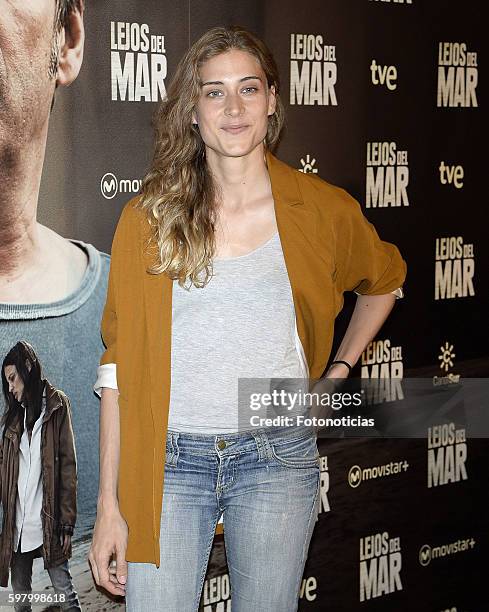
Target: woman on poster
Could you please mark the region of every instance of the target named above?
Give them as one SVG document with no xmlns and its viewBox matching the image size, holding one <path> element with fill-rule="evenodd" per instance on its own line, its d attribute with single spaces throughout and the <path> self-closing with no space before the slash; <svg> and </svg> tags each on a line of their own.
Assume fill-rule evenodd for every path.
<svg viewBox="0 0 489 612">
<path fill-rule="evenodd" d="M 2 431 L 0 439 L 0 501 L 3 513 L 2 530 L 0 538 L 0 586 L 7 587 L 10 572 L 15 610 L 31 611 L 32 575 L 33 559 L 42 557 L 55 591 L 50 602 L 72 612 L 81 610 L 77 594 L 73 586 L 68 561 L 72 552 L 71 541 L 76 521 L 76 499 L 77 479 L 75 447 L 71 419 L 71 408 L 67 396 L 43 377 L 41 365 L 32 345 L 20 340 L 6 355 L 2 364 L 2 386 L 6 409 L 2 418 Z"/>
<path fill-rule="evenodd" d="M 381 240 L 355 200 L 344 191 L 314 176 L 296 171 L 272 155 L 284 121 L 276 62 L 262 41 L 241 27 L 211 29 L 192 45 L 178 65 L 156 119 L 156 141 L 152 167 L 143 182 L 142 194 L 125 205 L 114 236 L 108 291 L 101 329 L 106 347 L 94 389 L 101 394 L 101 466 L 98 511 L 89 558 L 96 582 L 114 594 L 125 595 L 127 612 L 159 608 L 166 612 L 197 611 L 216 525 L 222 515 L 233 612 L 256 610 L 291 612 L 297 610 L 300 582 L 318 512 L 320 470 L 316 434 L 308 427 L 291 426 L 253 427 L 249 412 L 239 407 L 238 380 L 320 378 L 329 362 L 335 318 L 343 304 L 342 292 L 355 290 L 359 295 L 350 324 L 326 377 L 345 378 L 391 310 L 406 276 L 406 265 L 395 246 Z"/>
</svg>

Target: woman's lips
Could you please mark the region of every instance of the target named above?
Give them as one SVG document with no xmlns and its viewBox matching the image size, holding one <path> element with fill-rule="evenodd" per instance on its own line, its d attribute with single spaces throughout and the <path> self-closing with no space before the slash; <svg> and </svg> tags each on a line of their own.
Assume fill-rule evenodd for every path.
<svg viewBox="0 0 489 612">
<path fill-rule="evenodd" d="M 222 129 L 227 132 L 233 134 L 237 134 L 243 132 L 249 126 L 245 125 L 241 125 L 243 126 L 238 126 L 232 127 L 234 126 L 223 127 Z"/>
</svg>

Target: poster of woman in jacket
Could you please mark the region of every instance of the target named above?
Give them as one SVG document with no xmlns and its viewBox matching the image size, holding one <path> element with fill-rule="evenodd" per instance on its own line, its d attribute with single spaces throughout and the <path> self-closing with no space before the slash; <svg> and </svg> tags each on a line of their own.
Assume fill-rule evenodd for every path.
<svg viewBox="0 0 489 612">
<path fill-rule="evenodd" d="M 3 395 L 6 409 L 2 417 L 2 434 L 0 440 L 0 501 L 3 512 L 2 530 L 0 538 L 0 586 L 8 586 L 9 574 L 15 602 L 14 610 L 32 610 L 28 596 L 31 592 L 33 560 L 41 556 L 54 588 L 51 600 L 65 610 L 78 611 L 82 609 L 72 582 L 68 561 L 72 554 L 71 541 L 76 522 L 77 508 L 77 469 L 75 443 L 73 434 L 70 401 L 63 391 L 56 389 L 43 375 L 42 367 L 32 345 L 20 340 L 3 359 L 1 375 Z"/>
<path fill-rule="evenodd" d="M 78 112 L 65 101 L 69 90 L 80 96 L 79 72 L 82 68 L 84 49 L 84 0 L 14 0 L 10 2 L 0 1 L 0 179 L 2 186 L 0 197 L 0 356 L 4 356 L 20 339 L 30 342 L 42 363 L 45 376 L 65 392 L 73 404 L 72 424 L 77 445 L 79 490 L 77 539 L 90 536 L 95 516 L 98 473 L 98 455 L 97 451 L 99 401 L 91 388 L 94 372 L 103 349 L 100 333 L 100 319 L 106 292 L 110 257 L 95 245 L 94 234 L 85 227 L 80 227 L 76 220 L 81 214 L 76 198 L 76 171 L 78 164 L 67 158 L 67 151 L 76 146 L 77 133 L 71 117 Z M 46 177 L 46 166 L 55 165 L 56 180 Z M 67 129 L 61 138 L 52 129 L 61 124 Z M 74 556 L 83 554 L 74 541 Z"/>
</svg>

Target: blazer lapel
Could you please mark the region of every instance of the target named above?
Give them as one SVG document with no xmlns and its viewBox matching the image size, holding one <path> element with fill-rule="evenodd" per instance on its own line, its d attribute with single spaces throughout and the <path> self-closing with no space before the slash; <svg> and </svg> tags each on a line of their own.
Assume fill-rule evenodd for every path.
<svg viewBox="0 0 489 612">
<path fill-rule="evenodd" d="M 317 223 L 314 213 L 306 207 L 293 169 L 267 151 L 266 156 L 274 201 L 277 225 L 285 262 L 293 297 L 298 332 L 309 366 L 311 365 L 313 339 L 306 326 L 307 317 L 310 316 L 310 302 L 308 296 L 311 292 L 316 290 L 318 279 L 314 272 L 314 263 L 317 259 Z"/>
</svg>

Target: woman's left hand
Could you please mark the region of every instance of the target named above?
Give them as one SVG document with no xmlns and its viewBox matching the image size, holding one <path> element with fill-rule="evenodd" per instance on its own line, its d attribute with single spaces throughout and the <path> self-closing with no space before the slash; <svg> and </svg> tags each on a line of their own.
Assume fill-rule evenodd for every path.
<svg viewBox="0 0 489 612">
<path fill-rule="evenodd" d="M 331 365 L 324 377 L 325 378 L 343 379 L 349 377 L 349 368 L 345 365 L 341 363 L 336 363 Z"/>
<path fill-rule="evenodd" d="M 341 385 L 341 381 L 335 379 L 344 379 L 348 378 L 349 370 L 344 364 L 334 364 L 328 369 L 326 374 L 315 383 L 310 392 L 312 393 L 312 400 L 309 415 L 317 424 L 312 426 L 316 434 L 320 428 L 318 422 L 322 419 L 334 418 L 338 413 L 327 403 L 324 405 L 317 401 L 321 397 L 327 395 L 333 395 Z"/>
</svg>

